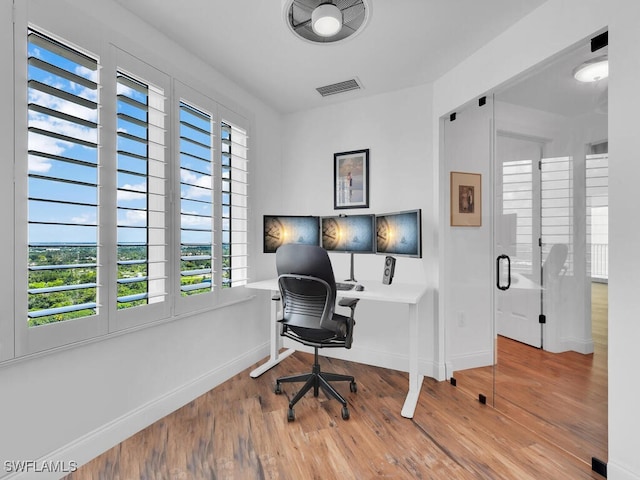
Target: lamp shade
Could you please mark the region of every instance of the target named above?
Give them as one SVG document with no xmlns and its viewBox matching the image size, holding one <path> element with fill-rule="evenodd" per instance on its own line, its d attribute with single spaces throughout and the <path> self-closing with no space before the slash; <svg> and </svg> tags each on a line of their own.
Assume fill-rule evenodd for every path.
<svg viewBox="0 0 640 480">
<path fill-rule="evenodd" d="M 581 82 L 594 82 L 608 77 L 608 59 L 605 57 L 598 57 L 598 58 L 585 62 L 574 70 L 574 75 L 575 79 Z"/>
<path fill-rule="evenodd" d="M 335 35 L 342 29 L 342 13 L 339 8 L 331 3 L 323 3 L 313 10 L 312 15 L 312 30 L 318 35 L 324 37 L 330 37 Z"/>
</svg>

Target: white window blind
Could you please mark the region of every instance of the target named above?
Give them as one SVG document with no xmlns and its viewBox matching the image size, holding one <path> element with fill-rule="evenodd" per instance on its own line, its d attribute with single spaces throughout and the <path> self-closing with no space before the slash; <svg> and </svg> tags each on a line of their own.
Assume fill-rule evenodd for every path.
<svg viewBox="0 0 640 480">
<path fill-rule="evenodd" d="M 543 158 L 541 162 L 541 229 L 543 262 L 545 261 L 551 248 L 555 244 L 565 244 L 568 248 L 568 255 L 566 263 L 566 273 L 573 273 L 573 157 L 557 157 L 555 158 Z"/>
<path fill-rule="evenodd" d="M 247 231 L 248 221 L 248 164 L 247 131 L 223 120 L 221 124 L 221 158 L 222 200 L 222 288 L 228 288 L 246 284 L 248 277 L 248 235 Z"/>
<path fill-rule="evenodd" d="M 180 145 L 179 149 L 180 161 L 180 288 L 182 296 L 211 292 L 214 288 L 212 275 L 213 269 L 213 216 L 214 198 L 212 169 L 213 161 L 213 123 L 211 115 L 183 101 L 179 104 Z"/>
<path fill-rule="evenodd" d="M 29 327 L 95 315 L 98 308 L 98 228 L 97 224 L 98 196 L 98 63 L 96 58 L 29 28 L 28 35 L 28 302 L 28 323 Z"/>
<path fill-rule="evenodd" d="M 599 153 L 586 156 L 586 188 L 587 210 L 587 241 L 590 251 L 587 259 L 590 275 L 595 278 L 608 279 L 608 166 L 609 162 L 608 153 Z"/>
<path fill-rule="evenodd" d="M 120 309 L 165 301 L 166 294 L 166 216 L 165 197 L 166 193 L 165 176 L 165 99 L 163 90 L 119 70 L 117 76 L 117 300 Z"/>
<path fill-rule="evenodd" d="M 533 183 L 532 160 L 517 160 L 503 162 L 503 215 L 516 215 L 516 255 L 512 260 L 513 270 L 525 273 L 532 273 L 533 257 L 532 237 L 533 231 Z"/>
</svg>

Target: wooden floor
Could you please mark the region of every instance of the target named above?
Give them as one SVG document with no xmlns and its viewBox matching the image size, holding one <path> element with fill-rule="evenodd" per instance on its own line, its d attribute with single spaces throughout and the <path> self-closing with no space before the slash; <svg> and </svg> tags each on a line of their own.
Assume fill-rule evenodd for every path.
<svg viewBox="0 0 640 480">
<path fill-rule="evenodd" d="M 346 422 L 341 417 L 341 405 L 321 394 L 316 398 L 310 393 L 296 405 L 296 422 L 287 422 L 288 399 L 298 386 L 285 383 L 283 395 L 273 394 L 274 380 L 279 376 L 310 370 L 312 356 L 298 352 L 257 379 L 250 378 L 248 369 L 113 448 L 68 476 L 66 480 L 197 479 L 402 479 L 593 479 L 603 478 L 591 471 L 590 466 L 487 405 L 483 405 L 465 392 L 449 383 L 425 378 L 414 418 L 406 420 L 400 414 L 408 384 L 407 373 L 321 357 L 322 370 L 354 374 L 358 383 L 358 393 L 351 393 L 347 384 L 338 385 L 338 390 L 348 399 L 351 416 Z"/>
<path fill-rule="evenodd" d="M 455 377 L 460 389 L 472 395 L 485 394 L 496 409 L 586 462 L 591 463 L 592 456 L 606 463 L 608 456 L 608 372 L 607 339 L 608 317 L 607 284 L 592 283 L 592 330 L 594 342 L 594 354 L 585 355 L 574 352 L 551 353 L 502 337 L 498 337 L 497 348 L 498 363 L 494 380 L 492 367 L 473 369 L 456 373 Z M 495 397 L 492 390 L 495 385 Z"/>
</svg>

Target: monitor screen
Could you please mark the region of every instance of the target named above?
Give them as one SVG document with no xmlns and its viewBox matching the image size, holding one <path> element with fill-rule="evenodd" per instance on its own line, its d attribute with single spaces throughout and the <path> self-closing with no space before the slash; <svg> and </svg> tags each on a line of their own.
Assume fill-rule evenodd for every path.
<svg viewBox="0 0 640 480">
<path fill-rule="evenodd" d="M 263 244 L 263 249 L 264 253 L 274 253 L 281 245 L 289 243 L 294 243 L 314 245 L 320 245 L 319 217 L 311 216 L 284 216 L 264 215 L 263 220 L 264 229 Z"/>
<path fill-rule="evenodd" d="M 422 242 L 421 233 L 421 209 L 416 210 L 406 211 L 380 215 L 376 215 L 376 252 L 380 254 L 395 255 L 415 257 L 421 257 L 421 246 Z"/>
<path fill-rule="evenodd" d="M 374 225 L 375 219 L 374 215 L 368 215 L 363 215 L 335 216 L 321 218 L 322 232 L 322 247 L 329 251 L 335 251 L 353 253 L 375 253 L 375 236 Z"/>
</svg>

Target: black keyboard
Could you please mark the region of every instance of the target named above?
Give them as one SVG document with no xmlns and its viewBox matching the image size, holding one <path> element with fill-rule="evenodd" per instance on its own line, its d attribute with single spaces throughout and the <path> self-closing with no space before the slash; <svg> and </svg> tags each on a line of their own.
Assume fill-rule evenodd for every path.
<svg viewBox="0 0 640 480">
<path fill-rule="evenodd" d="M 348 283 L 336 282 L 336 289 L 339 290 L 345 291 L 346 290 L 352 290 L 355 286 L 355 284 L 353 283 Z"/>
</svg>

